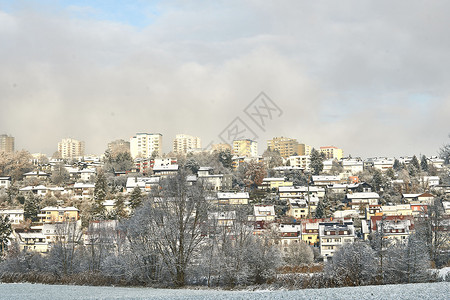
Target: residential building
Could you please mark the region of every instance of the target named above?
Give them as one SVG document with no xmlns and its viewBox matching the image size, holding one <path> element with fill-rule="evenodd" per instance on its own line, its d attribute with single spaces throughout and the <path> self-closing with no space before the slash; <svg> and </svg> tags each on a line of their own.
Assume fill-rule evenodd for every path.
<svg viewBox="0 0 450 300">
<path fill-rule="evenodd" d="M 304 219 L 309 217 L 309 209 L 308 202 L 304 199 L 289 199 L 288 210 L 285 215 L 292 217 L 296 219 Z"/>
<path fill-rule="evenodd" d="M 303 219 L 300 221 L 302 226 L 301 227 L 302 231 L 301 235 L 302 241 L 303 241 L 309 245 L 314 246 L 319 246 L 319 226 L 320 222 L 324 222 L 326 220 L 324 219 Z"/>
<path fill-rule="evenodd" d="M 156 133 L 138 133 L 130 139 L 130 151 L 131 155 L 134 159 L 137 158 L 144 158 L 157 157 L 162 154 L 162 134 Z"/>
<path fill-rule="evenodd" d="M 250 157 L 257 157 L 258 155 L 258 151 L 257 142 L 249 139 L 244 139 L 242 140 L 237 140 L 233 141 L 233 155 L 239 156 Z"/>
<path fill-rule="evenodd" d="M 158 187 L 159 185 L 160 177 L 129 177 L 127 178 L 126 187 L 126 192 L 128 193 L 132 193 L 135 188 L 139 187 L 142 192 L 149 192 L 153 189 Z"/>
<path fill-rule="evenodd" d="M 212 152 L 217 151 L 217 152 L 229 150 L 231 152 L 232 150 L 232 148 L 229 144 L 225 143 L 220 143 L 218 144 L 212 144 L 211 146 L 211 150 Z"/>
<path fill-rule="evenodd" d="M 15 149 L 14 148 L 14 137 L 6 135 L 7 134 L 4 134 L 0 135 L 0 152 L 2 152 L 13 153 Z"/>
<path fill-rule="evenodd" d="M 305 170 L 309 170 L 311 161 L 310 155 L 299 155 L 297 156 L 292 156 L 288 157 L 288 160 L 289 166 L 294 167 L 301 168 Z"/>
<path fill-rule="evenodd" d="M 324 147 L 320 147 L 320 152 L 325 154 L 325 158 L 328 159 L 335 159 L 339 160 L 342 159 L 343 155 L 343 150 L 334 146 L 326 146 Z"/>
<path fill-rule="evenodd" d="M 293 156 L 304 155 L 305 151 L 305 144 L 299 144 L 297 140 L 295 139 L 283 137 L 276 137 L 272 139 L 267 141 L 267 145 L 269 150 L 272 151 L 278 151 L 283 158 L 288 158 L 286 157 Z"/>
<path fill-rule="evenodd" d="M 412 215 L 404 216 L 394 216 L 372 216 L 370 220 L 371 222 L 371 228 L 372 232 L 377 232 L 382 234 L 383 238 L 391 239 L 396 240 L 402 243 L 407 243 L 409 235 L 414 232 L 414 218 Z"/>
<path fill-rule="evenodd" d="M 41 223 L 56 223 L 68 221 L 77 221 L 79 218 L 79 211 L 77 208 L 73 207 L 44 207 L 38 215 L 39 218 Z"/>
<path fill-rule="evenodd" d="M 355 239 L 355 229 L 352 220 L 342 220 L 338 222 L 331 221 L 327 222 L 319 223 L 319 235 L 320 253 L 326 262 L 329 257 L 332 257 L 338 248 L 345 244 L 353 243 Z"/>
<path fill-rule="evenodd" d="M 275 209 L 274 205 L 254 205 L 254 211 L 253 215 L 249 216 L 249 220 L 252 221 L 257 222 L 262 221 L 268 223 L 268 222 L 272 222 L 274 221 L 276 217 L 275 213 Z"/>
<path fill-rule="evenodd" d="M 330 186 L 334 184 L 337 184 L 341 182 L 341 180 L 339 176 L 321 175 L 314 175 L 313 177 L 312 175 L 312 180 L 315 186 Z"/>
<path fill-rule="evenodd" d="M 15 224 L 19 224 L 24 221 L 24 210 L 22 209 L 2 209 L 4 210 L 0 210 L 0 215 L 3 216 L 8 216 L 9 220 L 10 223 L 14 225 Z"/>
<path fill-rule="evenodd" d="M 268 189 L 272 190 L 273 189 L 277 189 L 281 186 L 293 186 L 293 183 L 288 181 L 287 180 L 286 182 L 284 177 L 279 177 L 281 178 L 264 178 L 263 181 L 261 188 L 262 189 Z"/>
<path fill-rule="evenodd" d="M 356 174 L 363 171 L 364 167 L 363 161 L 360 159 L 344 159 L 345 160 L 342 160 L 343 171 L 351 174 Z"/>
<path fill-rule="evenodd" d="M 198 137 L 193 136 L 185 134 L 177 134 L 173 142 L 173 152 L 177 154 L 186 154 L 192 150 L 199 149 L 201 148 L 201 139 Z"/>
<path fill-rule="evenodd" d="M 85 153 L 85 144 L 83 141 L 79 141 L 75 139 L 69 138 L 65 138 L 67 139 L 62 139 L 62 140 L 58 145 L 58 151 L 63 159 L 67 158 L 71 158 L 83 156 Z"/>
<path fill-rule="evenodd" d="M 396 205 L 385 205 L 381 206 L 381 211 L 383 215 L 390 216 L 396 216 L 413 215 L 411 204 L 398 204 Z"/>
<path fill-rule="evenodd" d="M 247 192 L 234 192 L 236 193 L 228 192 L 220 192 L 218 193 L 217 194 L 217 198 L 218 204 L 231 205 L 247 205 L 248 203 L 249 197 L 249 193 Z"/>
<path fill-rule="evenodd" d="M 10 187 L 11 183 L 11 177 L 9 176 L 0 176 L 0 189 L 5 188 L 3 189 L 8 189 Z"/>
<path fill-rule="evenodd" d="M 280 244 L 282 251 L 287 252 L 288 250 L 288 246 L 293 243 L 299 243 L 301 240 L 301 224 L 279 224 L 278 227 L 279 234 Z"/>
<path fill-rule="evenodd" d="M 18 244 L 20 251 L 28 251 L 42 253 L 47 253 L 49 249 L 48 248 L 48 243 L 45 236 L 40 230 L 38 231 L 34 230 L 25 232 L 26 231 L 22 231 L 16 230 L 13 233 L 14 237 Z"/>
<path fill-rule="evenodd" d="M 108 150 L 112 153 L 130 152 L 130 142 L 122 139 L 119 139 L 108 143 Z"/>
</svg>

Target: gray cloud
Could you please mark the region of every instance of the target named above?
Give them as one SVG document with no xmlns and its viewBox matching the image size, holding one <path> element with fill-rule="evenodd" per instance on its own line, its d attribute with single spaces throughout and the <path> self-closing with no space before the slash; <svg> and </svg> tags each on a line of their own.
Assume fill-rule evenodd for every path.
<svg viewBox="0 0 450 300">
<path fill-rule="evenodd" d="M 169 152 L 173 136 L 181 132 L 201 136 L 205 145 L 216 137 L 233 118 L 243 115 L 242 109 L 261 91 L 265 91 L 284 111 L 283 117 L 270 123 L 265 132 L 258 131 L 261 151 L 265 146 L 265 140 L 278 135 L 290 136 L 315 146 L 335 144 L 354 156 L 420 154 L 434 155 L 448 134 L 449 98 L 448 77 L 450 41 L 446 32 L 450 22 L 445 15 L 450 5 L 443 1 L 423 4 L 417 0 L 404 3 L 348 1 L 311 3 L 296 1 L 285 3 L 226 1 L 213 4 L 181 3 L 165 4 L 152 24 L 142 29 L 115 22 L 73 17 L 68 10 L 51 10 L 25 6 L 8 13 L 0 11 L 0 58 L 0 130 L 16 136 L 16 146 L 35 152 L 53 153 L 60 139 L 68 136 L 85 140 L 88 152 L 101 154 L 109 141 L 118 138 L 128 138 L 138 131 L 162 132 L 165 150 Z"/>
</svg>

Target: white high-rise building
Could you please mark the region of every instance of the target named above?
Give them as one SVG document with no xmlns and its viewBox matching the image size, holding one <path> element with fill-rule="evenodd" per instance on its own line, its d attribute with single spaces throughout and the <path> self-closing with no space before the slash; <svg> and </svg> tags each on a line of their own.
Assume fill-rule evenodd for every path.
<svg viewBox="0 0 450 300">
<path fill-rule="evenodd" d="M 258 151 L 257 142 L 249 139 L 245 139 L 241 140 L 234 140 L 233 143 L 233 155 L 239 156 L 254 157 L 258 156 Z"/>
<path fill-rule="evenodd" d="M 136 157 L 145 158 L 150 158 L 154 154 L 159 157 L 162 153 L 162 134 L 156 133 L 138 133 L 130 139 L 130 153 L 133 158 L 138 158 Z"/>
<path fill-rule="evenodd" d="M 201 147 L 201 139 L 198 137 L 188 135 L 184 134 L 177 134 L 173 142 L 173 152 L 177 154 L 185 154 L 189 152 L 189 150 L 198 149 L 202 148 Z"/>
<path fill-rule="evenodd" d="M 68 139 L 62 139 L 62 140 L 58 145 L 58 151 L 61 155 L 61 158 L 72 158 L 82 156 L 84 155 L 85 147 L 85 145 L 83 141 L 79 141 L 71 138 L 66 138 Z"/>
</svg>

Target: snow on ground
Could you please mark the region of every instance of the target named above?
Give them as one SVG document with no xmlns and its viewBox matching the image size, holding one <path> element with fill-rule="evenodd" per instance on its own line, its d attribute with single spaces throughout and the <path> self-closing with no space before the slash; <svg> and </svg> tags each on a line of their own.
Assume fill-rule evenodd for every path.
<svg viewBox="0 0 450 300">
<path fill-rule="evenodd" d="M 448 299 L 450 294 L 450 283 L 446 282 L 433 283 L 355 287 L 327 289 L 309 289 L 293 291 L 280 290 L 276 291 L 265 290 L 257 291 L 233 291 L 211 290 L 171 289 L 133 288 L 79 286 L 31 284 L 27 283 L 9 284 L 0 284 L 0 299 L 21 300 L 25 299 L 30 300 L 37 299 L 41 300 L 60 299 L 154 299 L 212 299 L 216 300 L 227 299 L 255 299 L 259 300 L 270 299 L 343 299 L 347 300 L 354 299 L 414 299 L 427 300 Z"/>
</svg>

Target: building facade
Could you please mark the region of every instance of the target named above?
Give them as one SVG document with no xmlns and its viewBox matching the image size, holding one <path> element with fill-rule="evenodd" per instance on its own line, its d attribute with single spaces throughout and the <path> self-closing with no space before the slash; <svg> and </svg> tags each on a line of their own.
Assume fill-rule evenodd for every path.
<svg viewBox="0 0 450 300">
<path fill-rule="evenodd" d="M 325 147 L 320 147 L 320 152 L 325 154 L 326 159 L 335 159 L 339 160 L 342 159 L 343 155 L 343 150 L 334 146 L 327 146 Z"/>
<path fill-rule="evenodd" d="M 148 158 L 152 157 L 152 153 L 159 157 L 162 153 L 162 134 L 157 133 L 153 134 L 145 133 L 138 133 L 130 139 L 130 152 L 132 157 L 135 158 L 139 157 L 144 158 Z"/>
<path fill-rule="evenodd" d="M 118 139 L 120 140 L 111 141 L 113 142 L 108 143 L 108 149 L 111 153 L 130 152 L 130 142 L 126 141 L 122 139 Z"/>
<path fill-rule="evenodd" d="M 272 139 L 267 141 L 267 146 L 270 151 L 278 151 L 283 158 L 286 158 L 290 156 L 299 155 L 304 155 L 305 153 L 305 144 L 301 144 L 295 139 L 283 137 L 276 137 Z"/>
<path fill-rule="evenodd" d="M 84 155 L 85 147 L 85 145 L 83 141 L 79 141 L 71 138 L 66 138 L 68 139 L 62 139 L 62 140 L 58 145 L 58 151 L 60 154 L 62 159 L 63 158 L 72 158 L 82 156 Z"/>
<path fill-rule="evenodd" d="M 13 153 L 15 149 L 14 148 L 14 137 L 6 135 L 7 134 L 4 134 L 0 135 L 0 152 L 2 152 Z"/>
<path fill-rule="evenodd" d="M 199 149 L 201 148 L 201 139 L 198 137 L 193 136 L 185 134 L 177 134 L 173 142 L 173 152 L 177 154 L 187 154 L 190 150 Z"/>
<path fill-rule="evenodd" d="M 233 155 L 240 156 L 250 157 L 254 157 L 258 156 L 258 153 L 257 142 L 249 139 L 244 139 L 242 140 L 237 140 L 233 141 Z"/>
</svg>

